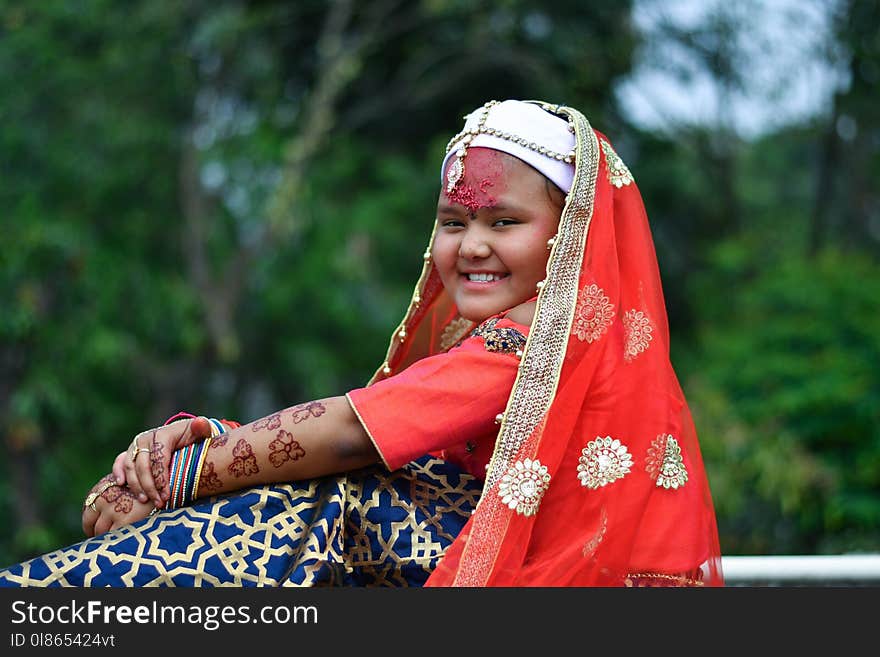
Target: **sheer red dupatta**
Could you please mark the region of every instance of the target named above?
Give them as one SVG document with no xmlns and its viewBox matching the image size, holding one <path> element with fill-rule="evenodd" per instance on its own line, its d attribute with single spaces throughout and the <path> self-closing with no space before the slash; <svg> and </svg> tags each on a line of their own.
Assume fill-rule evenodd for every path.
<svg viewBox="0 0 880 657">
<path fill-rule="evenodd" d="M 694 586 L 723 584 L 714 508 L 690 412 L 669 359 L 669 333 L 660 276 L 647 217 L 634 180 L 605 137 L 592 129 L 583 115 L 569 107 L 552 108 L 571 122 L 577 139 L 575 176 L 551 255 L 532 327 L 504 416 L 479 506 L 427 582 L 429 586 Z M 471 328 L 456 317 L 428 257 L 407 315 L 393 336 L 387 359 L 375 376 L 387 376 L 418 358 L 446 347 L 453 333 Z"/>
</svg>

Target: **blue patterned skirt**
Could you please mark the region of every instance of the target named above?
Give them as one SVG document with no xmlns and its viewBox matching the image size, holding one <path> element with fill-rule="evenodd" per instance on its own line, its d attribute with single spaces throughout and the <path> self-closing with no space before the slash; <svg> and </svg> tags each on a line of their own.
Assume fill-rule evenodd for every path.
<svg viewBox="0 0 880 657">
<path fill-rule="evenodd" d="M 467 521 L 480 495 L 481 483 L 449 462 L 426 456 L 392 473 L 378 466 L 343 475 L 288 484 L 265 486 L 197 501 L 191 506 L 158 513 L 152 517 L 0 571 L 0 586 L 80 587 L 221 586 L 422 586 L 447 548 Z"/>
</svg>

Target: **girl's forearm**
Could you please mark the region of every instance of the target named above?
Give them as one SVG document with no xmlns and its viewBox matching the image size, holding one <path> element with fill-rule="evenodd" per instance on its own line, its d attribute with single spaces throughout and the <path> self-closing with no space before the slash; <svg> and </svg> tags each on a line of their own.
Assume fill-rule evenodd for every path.
<svg viewBox="0 0 880 657">
<path fill-rule="evenodd" d="M 293 406 L 212 438 L 203 457 L 196 496 L 203 497 L 258 485 L 319 477 L 362 467 L 379 461 L 379 456 L 345 397 L 334 397 Z"/>
</svg>

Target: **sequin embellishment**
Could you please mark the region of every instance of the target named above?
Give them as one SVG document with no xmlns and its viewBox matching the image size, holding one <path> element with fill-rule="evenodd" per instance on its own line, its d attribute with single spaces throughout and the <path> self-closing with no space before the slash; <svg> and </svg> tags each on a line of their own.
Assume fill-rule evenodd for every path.
<svg viewBox="0 0 880 657">
<path fill-rule="evenodd" d="M 583 548 L 582 553 L 585 558 L 591 557 L 599 547 L 604 538 L 607 531 L 607 512 L 603 506 L 600 511 L 600 525 L 598 530 L 589 541 L 586 542 Z"/>
<path fill-rule="evenodd" d="M 472 328 L 474 323 L 461 317 L 458 317 L 453 320 L 444 328 L 440 338 L 440 349 L 447 350 L 456 345 Z"/>
<path fill-rule="evenodd" d="M 655 481 L 657 487 L 677 489 L 685 484 L 689 478 L 683 461 L 681 449 L 676 439 L 671 434 L 660 434 L 653 442 L 648 451 L 646 467 L 650 477 Z"/>
<path fill-rule="evenodd" d="M 624 580 L 624 587 L 700 587 L 704 586 L 704 582 L 699 579 L 692 577 L 687 577 L 688 573 L 674 574 L 651 572 L 645 573 L 629 573 Z M 697 569 L 696 574 L 701 577 L 702 573 Z"/>
<path fill-rule="evenodd" d="M 547 467 L 543 465 L 537 460 L 526 459 L 522 461 L 517 461 L 502 477 L 499 483 L 498 495 L 502 498 L 502 502 L 511 509 L 524 516 L 531 516 L 537 513 L 538 507 L 543 496 L 549 485 L 550 478 Z"/>
<path fill-rule="evenodd" d="M 492 352 L 515 354 L 525 346 L 526 342 L 526 337 L 516 329 L 510 328 L 495 328 L 500 318 L 491 318 L 476 328 L 471 333 L 471 337 L 483 337 L 486 350 Z"/>
<path fill-rule="evenodd" d="M 626 446 L 617 439 L 607 436 L 603 438 L 599 437 L 588 443 L 582 452 L 577 469 L 581 485 L 591 489 L 596 489 L 611 483 L 625 476 L 633 465 L 632 457 Z"/>
<path fill-rule="evenodd" d="M 628 363 L 648 349 L 653 338 L 652 334 L 653 330 L 650 320 L 644 312 L 633 309 L 625 313 L 623 320 L 624 330 L 624 358 Z"/>
<path fill-rule="evenodd" d="M 579 340 L 591 343 L 597 340 L 605 333 L 612 322 L 615 314 L 614 307 L 602 290 L 594 283 L 580 290 L 572 331 Z"/>
<path fill-rule="evenodd" d="M 618 188 L 632 183 L 634 179 L 630 171 L 626 165 L 607 141 L 601 138 L 600 143 L 605 154 L 608 171 L 608 176 L 609 182 Z"/>
</svg>

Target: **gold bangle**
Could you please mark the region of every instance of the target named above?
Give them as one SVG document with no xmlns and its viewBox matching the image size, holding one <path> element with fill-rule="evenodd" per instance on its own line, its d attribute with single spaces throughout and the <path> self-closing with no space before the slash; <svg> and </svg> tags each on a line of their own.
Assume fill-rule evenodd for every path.
<svg viewBox="0 0 880 657">
<path fill-rule="evenodd" d="M 120 485 L 115 480 L 111 480 L 106 482 L 99 488 L 88 494 L 84 501 L 83 508 L 84 509 L 88 507 L 97 512 L 95 501 L 107 490 L 112 487 Z"/>
<path fill-rule="evenodd" d="M 200 481 L 201 472 L 209 449 L 210 449 L 212 438 L 215 436 L 211 435 L 204 442 L 204 446 L 201 452 L 198 464 L 197 463 L 193 485 L 192 499 L 194 500 L 197 498 Z"/>
</svg>

